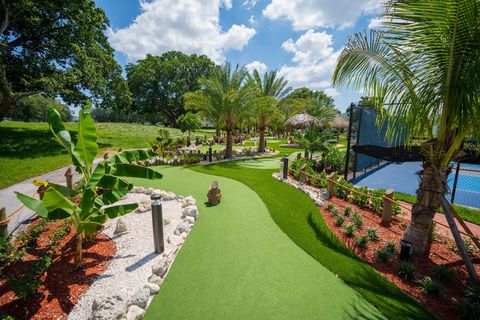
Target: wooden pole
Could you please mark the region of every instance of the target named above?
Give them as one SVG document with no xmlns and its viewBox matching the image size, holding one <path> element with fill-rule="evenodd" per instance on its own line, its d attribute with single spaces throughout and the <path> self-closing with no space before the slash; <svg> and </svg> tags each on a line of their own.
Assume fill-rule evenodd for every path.
<svg viewBox="0 0 480 320">
<path fill-rule="evenodd" d="M 444 213 L 452 233 L 457 246 L 462 257 L 464 261 L 467 271 L 472 282 L 476 285 L 478 278 L 470 257 L 467 251 L 464 243 L 454 219 L 452 212 L 452 208 L 450 204 L 443 195 L 439 195 L 442 207 L 443 207 Z"/>
<path fill-rule="evenodd" d="M 65 173 L 66 181 L 67 188 L 72 189 L 73 189 L 73 175 L 71 167 L 69 167 L 66 171 Z"/>
<path fill-rule="evenodd" d="M 6 214 L 6 210 L 3 206 L 1 209 L 0 207 L 0 236 L 4 238 L 7 238 L 8 236 L 8 223 L 9 219 L 8 219 Z"/>
<path fill-rule="evenodd" d="M 327 176 L 327 190 L 329 195 L 329 199 L 331 199 L 334 194 L 334 184 L 333 179 L 335 175 L 335 172 L 333 172 Z"/>
<path fill-rule="evenodd" d="M 477 235 L 474 234 L 463 220 L 452 207 L 452 213 L 456 220 L 458 221 L 465 231 L 470 237 L 477 247 L 480 249 L 480 242 L 478 239 Z"/>
<path fill-rule="evenodd" d="M 393 206 L 392 199 L 393 201 L 394 189 L 389 188 L 391 189 L 386 190 L 386 191 L 383 197 L 383 204 L 382 221 L 382 225 L 390 225 L 392 218 Z"/>
</svg>

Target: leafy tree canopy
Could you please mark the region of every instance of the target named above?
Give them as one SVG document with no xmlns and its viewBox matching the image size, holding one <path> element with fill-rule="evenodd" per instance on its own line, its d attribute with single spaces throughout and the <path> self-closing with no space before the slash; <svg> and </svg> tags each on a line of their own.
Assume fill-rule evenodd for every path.
<svg viewBox="0 0 480 320">
<path fill-rule="evenodd" d="M 318 106 L 322 106 L 334 108 L 334 99 L 322 91 L 314 91 L 310 89 L 305 87 L 301 87 L 294 90 L 282 100 L 282 108 L 288 117 L 289 116 L 303 112 L 306 112 L 307 108 L 313 105 Z"/>
<path fill-rule="evenodd" d="M 71 121 L 73 117 L 68 107 L 52 98 L 37 94 L 25 98 L 20 100 L 14 108 L 7 114 L 7 118 L 11 118 L 12 120 L 27 121 L 33 121 L 48 122 L 48 111 L 50 108 L 56 110 L 59 114 L 63 122 L 64 121 Z"/>
<path fill-rule="evenodd" d="M 188 132 L 190 135 L 190 132 L 201 128 L 201 123 L 197 115 L 191 112 L 187 112 L 186 114 L 180 116 L 177 120 L 178 127 L 179 127 L 182 132 Z"/>
<path fill-rule="evenodd" d="M 89 98 L 101 105 L 124 107 L 130 105 L 130 97 L 125 81 L 121 76 L 121 68 L 115 60 L 105 32 L 108 22 L 104 12 L 95 6 L 94 0 L 50 1 L 16 0 L 10 1 L 2 0 L 0 4 L 0 120 L 23 97 L 38 93 L 54 97 L 59 96 L 68 104 L 82 104 Z"/>
<path fill-rule="evenodd" d="M 147 55 L 145 59 L 136 62 L 126 66 L 127 73 L 128 85 L 133 94 L 133 109 L 152 116 L 153 121 L 161 119 L 167 122 L 172 126 L 176 126 L 176 120 L 180 115 L 185 113 L 184 106 L 184 95 L 188 92 L 193 92 L 201 88 L 197 80 L 201 77 L 207 77 L 215 65 L 207 56 L 194 54 L 190 56 L 180 52 L 171 51 L 158 56 Z"/>
</svg>

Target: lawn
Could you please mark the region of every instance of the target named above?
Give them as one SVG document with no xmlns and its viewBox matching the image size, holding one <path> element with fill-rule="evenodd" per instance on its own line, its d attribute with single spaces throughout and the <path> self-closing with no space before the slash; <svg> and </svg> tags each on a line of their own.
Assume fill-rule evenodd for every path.
<svg viewBox="0 0 480 320">
<path fill-rule="evenodd" d="M 265 200 L 245 185 L 235 180 L 211 175 L 177 167 L 157 169 L 165 175 L 161 181 L 134 180 L 136 184 L 171 190 L 178 194 L 192 195 L 197 199 L 200 212 L 199 218 L 178 255 L 164 283 L 146 313 L 144 319 L 203 319 L 348 319 L 362 317 L 366 319 L 386 319 L 376 309 L 341 280 L 305 252 L 280 230 L 271 217 L 272 213 Z M 212 180 L 218 180 L 223 196 L 221 203 L 213 208 L 204 204 L 207 190 Z M 289 198 L 298 198 L 299 192 L 288 187 Z M 245 171 L 239 167 L 227 170 L 250 174 L 252 169 Z M 275 189 L 280 183 L 272 179 L 267 183 Z M 214 166 L 205 171 L 215 174 L 220 167 Z M 310 200 L 303 198 L 293 201 L 293 205 Z M 267 174 L 269 170 L 253 170 Z M 263 184 L 263 173 L 258 181 Z M 286 196 L 282 191 L 277 197 Z M 288 205 L 284 210 L 292 209 Z"/>
<path fill-rule="evenodd" d="M 0 125 L 0 189 L 29 178 L 61 167 L 70 163 L 69 158 L 64 150 L 53 139 L 49 131 L 47 123 L 18 122 L 2 121 Z M 120 123 L 96 123 L 99 147 L 101 148 L 99 155 L 106 150 L 111 149 L 115 150 L 133 148 L 141 148 L 148 147 L 148 141 L 155 138 L 160 127 L 151 125 Z M 66 128 L 75 134 L 79 123 L 66 123 Z M 182 133 L 177 129 L 167 128 L 175 137 Z"/>
</svg>

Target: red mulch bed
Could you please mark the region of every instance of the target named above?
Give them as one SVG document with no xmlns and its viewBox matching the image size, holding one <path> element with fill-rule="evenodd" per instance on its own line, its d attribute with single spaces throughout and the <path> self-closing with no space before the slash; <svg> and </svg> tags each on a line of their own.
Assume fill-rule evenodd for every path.
<svg viewBox="0 0 480 320">
<path fill-rule="evenodd" d="M 393 283 L 412 296 L 441 319 L 454 319 L 458 318 L 453 306 L 463 297 L 464 290 L 469 284 L 468 275 L 461 257 L 452 250 L 452 240 L 442 235 L 436 234 L 433 242 L 431 243 L 429 253 L 414 256 L 409 260 L 416 268 L 417 280 L 427 276 L 431 276 L 431 267 L 437 265 L 443 265 L 456 271 L 457 275 L 452 284 L 444 284 L 439 281 L 445 290 L 441 297 L 424 293 L 416 282 L 411 280 L 405 280 L 398 274 L 401 261 L 398 254 L 399 249 L 397 244 L 397 252 L 388 263 L 378 263 L 374 257 L 374 251 L 385 247 L 385 241 L 393 241 L 398 244 L 410 221 L 400 216 L 395 217 L 389 227 L 381 226 L 381 216 L 364 209 L 338 198 L 334 197 L 329 201 L 327 201 L 321 211 L 329 227 L 336 235 L 340 239 L 361 258 L 372 266 Z M 346 206 L 350 206 L 363 217 L 363 225 L 361 230 L 357 230 L 353 238 L 346 237 L 343 228 L 335 225 L 334 217 L 325 209 L 329 203 L 333 204 L 343 217 L 343 211 Z M 369 242 L 366 249 L 360 249 L 355 246 L 356 236 L 365 235 L 368 227 L 373 227 L 377 229 L 379 240 L 374 242 Z M 476 271 L 480 274 L 480 259 L 475 256 L 474 263 Z M 352 217 L 346 217 L 345 225 L 350 224 Z"/>
<path fill-rule="evenodd" d="M 40 236 L 34 249 L 27 250 L 27 252 L 21 261 L 11 265 L 0 271 L 0 315 L 9 315 L 17 319 L 65 319 L 82 294 L 84 294 L 92 283 L 94 278 L 98 276 L 107 269 L 109 261 L 116 251 L 113 240 L 103 234 L 98 233 L 93 241 L 84 244 L 83 248 L 84 266 L 81 270 L 74 270 L 75 242 L 73 229 L 64 237 L 58 241 L 53 252 L 52 263 L 47 270 L 41 277 L 42 285 L 35 294 L 27 298 L 19 299 L 9 287 L 6 279 L 10 277 L 17 277 L 37 259 L 48 252 L 52 253 L 50 246 L 52 234 L 65 226 L 65 222 L 49 222 L 45 230 Z M 28 229 L 41 222 L 37 220 L 30 225 Z"/>
</svg>

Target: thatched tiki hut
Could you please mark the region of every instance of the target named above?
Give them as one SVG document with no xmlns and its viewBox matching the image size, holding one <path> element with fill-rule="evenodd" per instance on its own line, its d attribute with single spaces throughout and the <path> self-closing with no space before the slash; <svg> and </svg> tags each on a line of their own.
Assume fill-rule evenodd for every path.
<svg viewBox="0 0 480 320">
<path fill-rule="evenodd" d="M 349 120 L 346 116 L 338 114 L 337 114 L 334 121 L 333 126 L 337 131 L 337 140 L 340 140 L 340 135 L 343 129 L 344 130 L 348 130 L 349 126 Z"/>
<path fill-rule="evenodd" d="M 308 114 L 302 113 L 295 115 L 286 120 L 284 124 L 287 129 L 290 130 L 294 128 L 300 129 L 304 129 L 312 124 L 318 127 L 322 127 L 322 122 L 318 119 Z"/>
</svg>

